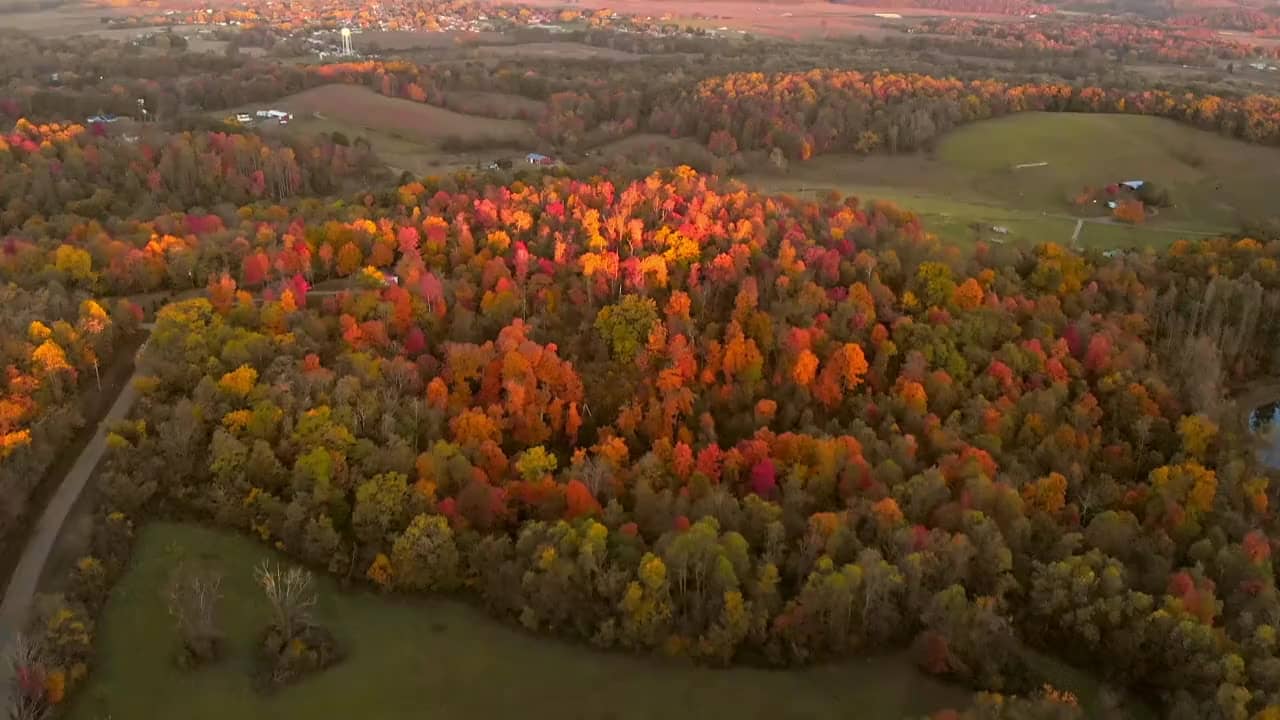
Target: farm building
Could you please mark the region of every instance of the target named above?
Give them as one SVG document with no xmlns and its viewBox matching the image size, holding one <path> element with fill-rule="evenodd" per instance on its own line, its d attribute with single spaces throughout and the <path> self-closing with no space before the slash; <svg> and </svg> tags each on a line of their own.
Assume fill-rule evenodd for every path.
<svg viewBox="0 0 1280 720">
<path fill-rule="evenodd" d="M 554 159 L 548 156 L 537 153 L 529 153 L 526 157 L 528 164 L 535 165 L 550 165 L 555 163 Z"/>
<path fill-rule="evenodd" d="M 94 115 L 86 119 L 89 124 L 108 124 L 117 122 L 124 119 L 118 116 L 107 114 L 103 115 Z"/>
</svg>

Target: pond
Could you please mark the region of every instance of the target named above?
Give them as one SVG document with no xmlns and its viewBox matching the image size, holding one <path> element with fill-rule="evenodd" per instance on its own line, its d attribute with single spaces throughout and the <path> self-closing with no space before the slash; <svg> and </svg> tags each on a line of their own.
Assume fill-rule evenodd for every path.
<svg viewBox="0 0 1280 720">
<path fill-rule="evenodd" d="M 1263 445 L 1259 452 L 1260 461 L 1269 468 L 1280 469 L 1280 400 L 1276 400 L 1257 407 L 1249 416 L 1249 429 L 1262 439 Z"/>
</svg>

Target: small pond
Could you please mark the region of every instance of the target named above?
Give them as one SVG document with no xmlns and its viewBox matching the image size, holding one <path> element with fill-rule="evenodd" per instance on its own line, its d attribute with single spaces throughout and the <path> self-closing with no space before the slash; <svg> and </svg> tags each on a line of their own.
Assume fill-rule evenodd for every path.
<svg viewBox="0 0 1280 720">
<path fill-rule="evenodd" d="M 1280 399 L 1257 407 L 1250 415 L 1249 420 L 1250 430 L 1257 434 L 1263 441 L 1263 445 L 1260 451 L 1260 461 L 1269 468 L 1280 469 Z"/>
</svg>

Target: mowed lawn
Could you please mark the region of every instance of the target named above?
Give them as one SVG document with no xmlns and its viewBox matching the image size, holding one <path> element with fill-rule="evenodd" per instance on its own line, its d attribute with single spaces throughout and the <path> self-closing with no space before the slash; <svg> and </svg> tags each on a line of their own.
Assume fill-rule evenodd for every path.
<svg viewBox="0 0 1280 720">
<path fill-rule="evenodd" d="M 788 173 L 757 174 L 742 179 L 770 191 L 833 189 L 860 197 L 889 199 L 919 212 L 928 227 L 945 239 L 958 242 L 993 236 L 988 226 L 1001 224 L 1011 232 L 997 239 L 1069 242 L 1075 228 L 1071 199 L 1086 186 L 1095 188 L 1126 180 L 1148 180 L 1168 189 L 1174 204 L 1137 228 L 1110 224 L 1103 214 L 1082 226 L 1078 239 L 1082 247 L 1122 247 L 1165 244 L 1177 238 L 1236 231 L 1244 221 L 1274 213 L 1274 188 L 1280 185 L 1280 149 L 1247 144 L 1160 118 L 1124 115 L 1057 113 L 1022 113 L 960 127 L 943 138 L 934 152 L 895 156 L 831 155 L 792 165 Z M 973 224 L 986 227 L 975 233 Z"/>
<path fill-rule="evenodd" d="M 67 717 L 78 720 L 163 718 L 189 720 L 314 720 L 346 718 L 461 720 L 492 718 L 637 720 L 687 718 L 758 718 L 762 720 L 813 718 L 895 718 L 921 715 L 941 707 L 964 707 L 972 695 L 923 675 L 901 654 L 792 671 L 744 669 L 718 670 L 595 650 L 508 627 L 457 601 L 396 599 L 365 592 L 340 592 L 328 577 L 319 578 L 321 600 L 317 614 L 350 652 L 341 665 L 266 697 L 251 688 L 250 671 L 255 640 L 268 619 L 268 608 L 252 578 L 252 570 L 264 557 L 279 558 L 247 538 L 188 525 L 159 523 L 142 530 L 132 566 L 113 593 L 97 631 L 97 660 L 86 686 L 75 695 Z M 225 573 L 222 624 L 229 640 L 229 653 L 219 665 L 190 672 L 179 671 L 170 661 L 177 639 L 162 596 L 172 568 L 184 557 L 216 564 Z"/>
</svg>

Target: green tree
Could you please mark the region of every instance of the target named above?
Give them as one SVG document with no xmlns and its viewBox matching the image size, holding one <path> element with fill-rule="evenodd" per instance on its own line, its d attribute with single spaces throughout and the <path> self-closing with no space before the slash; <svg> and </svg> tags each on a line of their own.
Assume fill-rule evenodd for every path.
<svg viewBox="0 0 1280 720">
<path fill-rule="evenodd" d="M 614 359 L 624 363 L 633 359 L 647 340 L 650 332 L 659 317 L 656 304 L 652 299 L 638 295 L 626 295 L 618 303 L 603 307 L 597 314 L 594 324 L 596 330 L 607 344 Z"/>
<path fill-rule="evenodd" d="M 358 539 L 368 545 L 377 546 L 388 540 L 389 535 L 404 525 L 409 509 L 407 501 L 410 491 L 406 476 L 399 473 L 384 473 L 376 476 L 358 486 L 356 493 L 356 501 L 352 517 L 352 525 Z"/>
<path fill-rule="evenodd" d="M 420 514 L 413 519 L 409 526 L 394 542 L 391 559 L 396 584 L 402 588 L 417 590 L 452 590 L 457 586 L 459 578 L 459 555 L 452 530 L 444 516 Z"/>
</svg>

